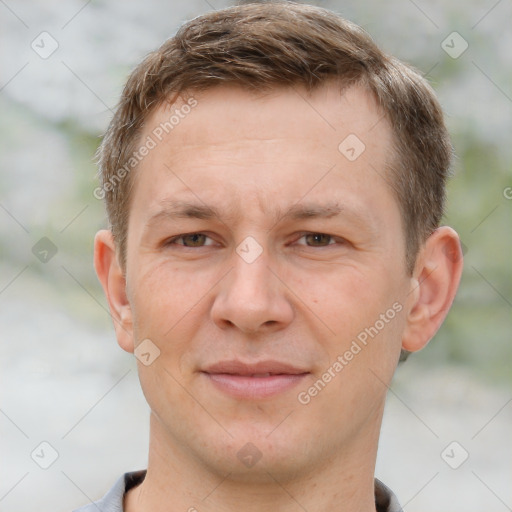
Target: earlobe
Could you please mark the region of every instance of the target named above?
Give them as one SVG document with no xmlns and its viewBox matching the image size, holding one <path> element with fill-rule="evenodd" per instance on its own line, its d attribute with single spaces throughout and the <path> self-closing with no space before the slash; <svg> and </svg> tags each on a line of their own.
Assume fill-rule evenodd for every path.
<svg viewBox="0 0 512 512">
<path fill-rule="evenodd" d="M 128 352 L 134 352 L 132 313 L 126 290 L 126 280 L 118 261 L 115 243 L 111 231 L 107 230 L 101 230 L 95 235 L 94 248 L 94 265 L 99 280 L 102 286 L 108 302 L 118 342 L 121 347 Z"/>
<path fill-rule="evenodd" d="M 410 294 L 409 309 L 406 321 L 407 323 L 402 339 L 402 348 L 410 352 L 418 351 L 427 345 L 442 324 L 451 306 L 460 282 L 463 265 L 463 260 L 460 240 L 456 232 L 451 227 L 443 226 L 434 231 L 425 243 L 418 256 L 413 279 L 411 280 L 412 288 Z"/>
</svg>

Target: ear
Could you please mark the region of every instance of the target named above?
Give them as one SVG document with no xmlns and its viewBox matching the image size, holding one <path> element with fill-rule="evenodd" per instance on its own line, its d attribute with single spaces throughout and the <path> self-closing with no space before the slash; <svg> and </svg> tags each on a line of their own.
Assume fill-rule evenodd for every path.
<svg viewBox="0 0 512 512">
<path fill-rule="evenodd" d="M 97 275 L 102 286 L 108 302 L 118 342 L 121 347 L 128 352 L 134 353 L 132 314 L 126 291 L 126 280 L 117 258 L 116 247 L 111 231 L 107 230 L 101 230 L 95 235 L 94 248 L 94 264 Z"/>
<path fill-rule="evenodd" d="M 411 299 L 407 316 L 407 324 L 402 339 L 402 348 L 410 352 L 418 351 L 427 345 L 442 324 L 453 302 L 460 281 L 463 265 L 462 251 L 459 236 L 451 227 L 443 226 L 435 230 L 425 243 L 418 256 L 413 275 L 412 282 Z"/>
</svg>

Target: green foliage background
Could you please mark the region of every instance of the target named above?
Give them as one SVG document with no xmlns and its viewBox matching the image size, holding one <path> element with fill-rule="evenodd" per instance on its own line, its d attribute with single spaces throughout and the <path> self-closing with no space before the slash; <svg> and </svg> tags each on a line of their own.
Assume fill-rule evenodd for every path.
<svg viewBox="0 0 512 512">
<path fill-rule="evenodd" d="M 363 26 L 384 49 L 407 61 L 425 73 L 438 94 L 445 110 L 457 157 L 454 166 L 454 175 L 449 184 L 449 200 L 445 221 L 459 232 L 466 250 L 464 272 L 459 292 L 446 322 L 427 348 L 409 359 L 428 366 L 451 364 L 468 366 L 482 378 L 509 384 L 512 380 L 511 364 L 512 360 L 511 325 L 512 291 L 510 262 L 512 253 L 511 218 L 512 201 L 504 196 L 504 188 L 512 186 L 510 132 L 512 115 L 512 84 L 511 55 L 505 48 L 511 39 L 508 18 L 509 6 L 495 6 L 491 3 L 459 0 L 448 4 L 439 2 L 348 2 L 328 1 L 317 4 L 337 11 Z M 20 264 L 27 264 L 32 293 L 58 305 L 96 328 L 111 329 L 106 303 L 92 267 L 92 245 L 95 231 L 106 224 L 103 206 L 91 193 L 97 185 L 94 155 L 100 140 L 101 130 L 72 115 L 53 119 L 19 98 L 8 86 L 0 97 L 0 128 L 3 169 L 0 180 L 3 207 L 32 226 L 27 240 L 5 215 L 0 220 L 0 230 L 4 285 Z M 19 211 L 12 196 L 14 188 L 17 155 L 27 151 L 40 151 L 43 160 L 44 150 L 25 137 L 35 130 L 56 133 L 65 143 L 71 180 L 43 215 L 33 215 L 29 221 L 25 212 Z M 128 72 L 144 54 L 173 32 L 169 26 L 166 31 L 159 29 L 145 47 L 109 66 L 109 104 L 114 105 Z M 58 262 L 43 266 L 34 261 L 29 248 L 42 236 L 48 236 L 59 248 Z M 458 59 L 452 59 L 441 48 L 442 40 L 455 29 L 469 42 L 469 49 Z M 189 18 L 207 10 L 204 6 L 183 8 Z M 63 225 L 83 208 L 87 209 L 63 232 Z M 87 81 L 94 88 L 95 76 L 88 76 Z M 172 23 L 177 26 L 182 19 L 174 19 Z"/>
</svg>

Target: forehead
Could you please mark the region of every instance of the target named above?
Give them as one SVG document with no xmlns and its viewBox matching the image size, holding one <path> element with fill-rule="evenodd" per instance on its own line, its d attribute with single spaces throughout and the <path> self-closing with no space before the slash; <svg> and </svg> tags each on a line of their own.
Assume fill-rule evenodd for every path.
<svg viewBox="0 0 512 512">
<path fill-rule="evenodd" d="M 222 86 L 195 94 L 190 93 L 172 104 L 163 104 L 148 118 L 141 141 L 154 140 L 154 147 L 140 164 L 136 174 L 135 195 L 142 197 L 149 216 L 166 200 L 172 197 L 179 200 L 202 199 L 236 216 L 247 197 L 254 197 L 262 210 L 274 211 L 290 207 L 290 199 L 298 200 L 305 195 L 325 194 L 326 185 L 352 182 L 352 196 L 343 198 L 343 203 L 352 202 L 358 207 L 354 192 L 368 186 L 367 180 L 386 181 L 385 167 L 390 155 L 391 133 L 388 123 L 370 94 L 358 87 L 341 90 L 337 84 L 329 83 L 308 93 L 300 87 L 280 88 L 264 94 L 255 94 L 237 87 Z M 289 199 L 282 204 L 276 204 L 276 198 L 285 196 Z M 338 200 L 333 195 L 327 202 Z M 373 193 L 380 192 L 377 185 Z"/>
<path fill-rule="evenodd" d="M 318 144 L 320 139 L 332 149 L 338 149 L 338 144 L 348 133 L 353 133 L 370 146 L 387 146 L 391 135 L 389 125 L 371 93 L 359 86 L 343 87 L 335 81 L 329 81 L 309 92 L 299 85 L 280 87 L 266 92 L 258 93 L 232 85 L 219 86 L 197 93 L 189 92 L 172 103 L 163 103 L 149 117 L 146 123 L 145 133 L 163 128 L 163 142 L 174 142 L 176 146 L 237 142 L 242 139 L 266 141 L 281 137 L 301 139 Z M 189 123 L 194 123 L 195 130 L 186 130 Z M 192 101 L 196 106 L 189 108 Z"/>
</svg>

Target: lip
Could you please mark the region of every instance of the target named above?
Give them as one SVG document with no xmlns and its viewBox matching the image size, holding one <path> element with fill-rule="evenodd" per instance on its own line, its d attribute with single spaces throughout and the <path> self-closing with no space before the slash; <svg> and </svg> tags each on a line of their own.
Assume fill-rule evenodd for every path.
<svg viewBox="0 0 512 512">
<path fill-rule="evenodd" d="M 210 374 L 229 374 L 245 376 L 268 373 L 275 374 L 281 374 L 296 375 L 310 372 L 308 370 L 285 363 L 273 360 L 266 360 L 253 363 L 247 363 L 237 360 L 229 360 L 227 361 L 222 361 L 206 367 L 203 371 Z"/>
<path fill-rule="evenodd" d="M 236 360 L 215 363 L 200 372 L 219 390 L 227 394 L 240 399 L 259 399 L 274 396 L 289 390 L 294 387 L 306 377 L 310 372 L 302 368 L 276 361 L 267 360 L 249 364 Z"/>
</svg>

